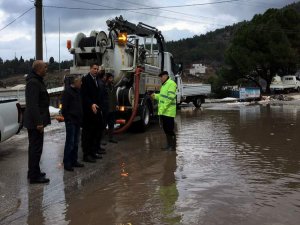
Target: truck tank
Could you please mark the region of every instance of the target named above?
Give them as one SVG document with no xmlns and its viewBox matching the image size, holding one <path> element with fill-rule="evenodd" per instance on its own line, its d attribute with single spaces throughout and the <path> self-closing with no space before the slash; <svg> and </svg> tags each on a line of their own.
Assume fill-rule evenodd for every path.
<svg viewBox="0 0 300 225">
<path fill-rule="evenodd" d="M 71 73 L 88 73 L 88 68 L 91 63 L 95 62 L 105 67 L 106 71 L 114 74 L 116 84 L 120 83 L 125 74 L 124 71 L 128 71 L 133 70 L 133 52 L 126 49 L 125 45 L 119 45 L 113 42 L 114 38 L 108 38 L 106 33 L 103 31 L 92 31 L 89 37 L 82 33 L 77 34 L 73 44 L 74 48 L 70 50 L 74 55 L 74 67 L 72 68 L 77 68 L 77 71 Z M 109 35 L 114 35 L 112 31 Z M 82 71 L 79 69 L 82 68 Z"/>
</svg>

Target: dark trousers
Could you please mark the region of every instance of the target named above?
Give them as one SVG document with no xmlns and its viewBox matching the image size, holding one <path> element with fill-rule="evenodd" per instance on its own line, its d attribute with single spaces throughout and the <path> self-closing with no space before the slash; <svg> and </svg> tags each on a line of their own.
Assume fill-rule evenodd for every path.
<svg viewBox="0 0 300 225">
<path fill-rule="evenodd" d="M 108 131 L 109 138 L 112 138 L 114 129 L 115 122 L 116 112 L 109 112 L 107 117 Z"/>
<path fill-rule="evenodd" d="M 101 137 L 101 128 L 96 124 L 90 123 L 88 124 L 83 124 L 82 133 L 82 148 L 84 156 L 88 156 L 88 155 L 92 156 L 92 155 L 96 154 L 97 149 L 96 146 L 98 145 L 99 141 L 98 142 L 100 135 Z"/>
<path fill-rule="evenodd" d="M 63 163 L 64 161 L 64 166 L 72 166 L 77 162 L 78 158 L 78 145 L 80 133 L 80 126 L 74 123 L 70 122 L 66 122 L 65 124 L 66 130 L 66 138 L 64 152 L 64 156 Z"/>
<path fill-rule="evenodd" d="M 34 179 L 39 178 L 41 172 L 40 167 L 40 161 L 43 149 L 44 133 L 39 131 L 36 129 L 28 129 L 29 148 L 28 153 L 28 176 L 30 179 Z"/>
<path fill-rule="evenodd" d="M 162 116 L 164 115 L 160 116 L 160 117 L 162 123 L 163 129 L 166 135 L 175 136 L 174 127 L 174 117 Z"/>
</svg>

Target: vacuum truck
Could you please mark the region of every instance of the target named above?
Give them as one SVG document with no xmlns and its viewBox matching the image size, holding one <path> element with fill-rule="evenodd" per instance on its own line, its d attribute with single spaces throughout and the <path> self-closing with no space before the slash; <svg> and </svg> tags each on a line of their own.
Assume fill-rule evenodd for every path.
<svg viewBox="0 0 300 225">
<path fill-rule="evenodd" d="M 116 132 L 121 132 L 126 129 L 134 122 L 138 123 L 138 128 L 143 131 L 149 126 L 150 119 L 157 114 L 157 102 L 151 99 L 151 94 L 160 90 L 161 82 L 158 74 L 163 71 L 168 71 L 170 78 L 174 80 L 178 85 L 177 100 L 178 104 L 186 100 L 194 102 L 198 108 L 204 100 L 205 96 L 210 93 L 210 86 L 205 86 L 199 84 L 199 89 L 195 88 L 195 83 L 191 87 L 193 96 L 180 95 L 183 89 L 187 93 L 188 86 L 183 86 L 180 75 L 181 70 L 176 67 L 171 53 L 165 51 L 164 38 L 160 31 L 154 27 L 148 25 L 141 22 L 136 25 L 125 20 L 121 16 L 107 21 L 108 32 L 100 31 L 92 31 L 88 37 L 82 33 L 77 34 L 72 46 L 72 42 L 68 40 L 67 45 L 70 53 L 73 54 L 73 65 L 70 69 L 70 75 L 81 74 L 79 75 L 88 74 L 90 63 L 96 63 L 105 67 L 105 71 L 114 74 L 114 79 L 117 92 L 118 111 L 117 116 L 117 123 L 122 124 L 121 128 Z"/>
</svg>

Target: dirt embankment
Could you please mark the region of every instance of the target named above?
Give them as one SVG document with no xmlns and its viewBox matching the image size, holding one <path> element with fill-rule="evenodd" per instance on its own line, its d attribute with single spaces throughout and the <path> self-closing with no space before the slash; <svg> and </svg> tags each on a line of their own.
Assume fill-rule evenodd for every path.
<svg viewBox="0 0 300 225">
<path fill-rule="evenodd" d="M 63 84 L 63 80 L 64 76 L 69 74 L 69 71 L 64 71 L 60 72 L 57 71 L 53 72 L 48 72 L 45 78 L 45 82 L 48 88 L 52 88 L 62 86 Z M 14 74 L 7 78 L 1 79 L 0 80 L 0 86 L 6 87 L 10 87 L 15 86 L 21 84 L 25 84 L 26 82 L 26 75 L 22 74 Z"/>
</svg>

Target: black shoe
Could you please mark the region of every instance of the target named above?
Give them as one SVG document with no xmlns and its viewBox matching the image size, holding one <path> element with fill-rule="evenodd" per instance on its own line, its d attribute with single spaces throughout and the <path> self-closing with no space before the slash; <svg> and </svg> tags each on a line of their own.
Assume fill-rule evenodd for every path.
<svg viewBox="0 0 300 225">
<path fill-rule="evenodd" d="M 101 145 L 105 146 L 106 144 L 107 146 L 107 142 L 101 142 Z"/>
<path fill-rule="evenodd" d="M 30 184 L 36 184 L 49 183 L 50 181 L 51 180 L 45 177 L 38 177 L 40 178 L 30 179 Z"/>
<path fill-rule="evenodd" d="M 84 164 L 77 162 L 73 164 L 73 167 L 84 167 Z"/>
<path fill-rule="evenodd" d="M 41 177 L 45 177 L 46 175 L 46 173 L 45 172 L 41 172 L 40 175 Z"/>
<path fill-rule="evenodd" d="M 45 177 L 46 175 L 46 173 L 45 172 L 41 172 L 40 175 L 40 177 Z M 29 173 L 27 173 L 27 179 L 29 179 Z"/>
<path fill-rule="evenodd" d="M 84 156 L 83 159 L 84 162 L 94 163 L 97 161 L 95 159 L 90 156 Z"/>
<path fill-rule="evenodd" d="M 102 159 L 102 156 L 98 154 L 94 154 L 90 156 L 93 158 L 96 159 Z"/>
<path fill-rule="evenodd" d="M 114 143 L 116 143 L 114 144 L 118 143 L 118 141 L 112 138 L 113 139 L 109 139 L 109 142 Z"/>
<path fill-rule="evenodd" d="M 75 169 L 71 166 L 64 166 L 64 169 L 67 171 L 73 172 L 74 170 Z"/>
</svg>

